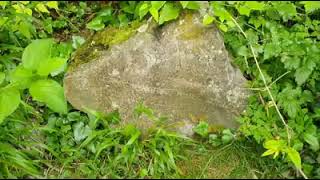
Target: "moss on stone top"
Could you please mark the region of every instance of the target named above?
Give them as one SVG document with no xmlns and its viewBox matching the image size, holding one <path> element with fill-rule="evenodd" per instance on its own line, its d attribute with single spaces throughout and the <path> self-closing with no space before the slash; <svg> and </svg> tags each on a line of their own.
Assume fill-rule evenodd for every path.
<svg viewBox="0 0 320 180">
<path fill-rule="evenodd" d="M 123 27 L 118 28 L 118 27 L 109 26 L 103 30 L 96 33 L 92 36 L 87 39 L 86 43 L 85 43 L 78 49 L 76 51 L 71 59 L 70 63 L 69 64 L 68 71 L 72 71 L 75 68 L 82 64 L 87 63 L 98 58 L 100 56 L 101 52 L 107 50 L 110 46 L 121 43 L 121 42 L 125 41 L 135 34 L 137 30 L 142 23 L 143 22 L 133 21 L 130 25 Z"/>
</svg>

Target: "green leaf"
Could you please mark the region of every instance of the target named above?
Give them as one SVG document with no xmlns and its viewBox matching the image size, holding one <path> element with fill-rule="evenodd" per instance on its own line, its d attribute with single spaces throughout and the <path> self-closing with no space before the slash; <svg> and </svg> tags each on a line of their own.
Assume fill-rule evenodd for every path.
<svg viewBox="0 0 320 180">
<path fill-rule="evenodd" d="M 159 20 L 159 15 L 158 10 L 154 9 L 156 8 L 151 7 L 149 10 L 150 13 L 156 22 L 160 21 Z"/>
<path fill-rule="evenodd" d="M 286 22 L 287 20 L 287 19 L 291 17 L 296 16 L 297 12 L 296 11 L 296 6 L 294 4 L 286 2 L 277 2 L 273 4 L 275 9 L 276 9 Z"/>
<path fill-rule="evenodd" d="M 4 89 L 0 89 L 0 125 L 3 121 L 4 119 L 5 118 L 14 112 L 18 107 L 20 103 L 20 94 L 18 90 L 14 88 L 2 88 Z"/>
<path fill-rule="evenodd" d="M 296 150 L 292 148 L 288 148 L 286 151 L 288 155 L 290 160 L 292 161 L 296 168 L 301 169 L 301 159 L 300 155 Z"/>
<path fill-rule="evenodd" d="M 194 1 L 188 1 L 187 6 L 185 8 L 187 9 L 196 10 L 200 9 L 200 6 L 198 2 Z"/>
<path fill-rule="evenodd" d="M 207 14 L 206 14 L 203 19 L 203 23 L 204 25 L 208 25 L 212 23 L 213 22 L 215 18 Z"/>
<path fill-rule="evenodd" d="M 14 70 L 10 73 L 10 82 L 16 85 L 21 89 L 25 89 L 29 87 L 32 81 L 33 76 L 34 78 L 34 73 L 33 75 L 32 70 L 27 69 L 20 65 Z"/>
<path fill-rule="evenodd" d="M 183 9 L 185 9 L 189 3 L 189 1 L 180 1 L 181 5 L 182 5 Z"/>
<path fill-rule="evenodd" d="M 219 27 L 222 31 L 227 32 L 228 31 L 228 27 L 224 24 L 220 24 Z"/>
<path fill-rule="evenodd" d="M 52 8 L 58 10 L 58 2 L 56 1 L 49 1 L 45 4 L 50 8 Z"/>
<path fill-rule="evenodd" d="M 36 10 L 40 12 L 49 13 L 50 13 L 44 4 L 40 3 L 39 2 L 36 6 Z"/>
<path fill-rule="evenodd" d="M 43 61 L 39 66 L 37 70 L 37 74 L 39 74 L 41 76 L 47 76 L 51 73 L 53 73 L 58 70 L 62 68 L 66 63 L 68 59 L 68 58 L 55 57 L 53 58 L 49 58 Z"/>
<path fill-rule="evenodd" d="M 92 132 L 92 131 L 87 124 L 85 127 L 83 122 L 79 122 L 75 124 L 73 129 L 74 131 L 74 135 L 75 141 L 79 142 L 89 136 Z"/>
<path fill-rule="evenodd" d="M 207 137 L 208 136 L 209 128 L 208 123 L 204 122 L 205 121 L 200 121 L 200 122 L 197 126 L 193 128 L 193 131 L 203 137 Z"/>
<path fill-rule="evenodd" d="M 312 72 L 312 70 L 311 70 L 307 67 L 305 66 L 301 66 L 303 67 L 298 68 L 295 73 L 295 79 L 297 83 L 299 86 L 306 82 L 306 81 L 309 77 Z"/>
<path fill-rule="evenodd" d="M 158 11 L 166 2 L 167 1 L 151 1 L 151 7 Z"/>
<path fill-rule="evenodd" d="M 19 30 L 26 38 L 30 39 L 31 37 L 30 29 L 30 25 L 24 21 L 21 21 L 19 25 Z"/>
<path fill-rule="evenodd" d="M 165 22 L 176 19 L 178 17 L 180 9 L 173 5 L 175 4 L 171 3 L 166 3 L 163 8 L 162 8 L 160 12 L 159 23 L 160 25 L 164 23 Z"/>
<path fill-rule="evenodd" d="M 264 10 L 265 4 L 262 2 L 250 1 L 246 1 L 245 3 L 245 7 L 246 6 L 252 10 L 261 10 L 259 11 Z"/>
<path fill-rule="evenodd" d="M 148 3 L 145 3 L 141 5 L 139 9 L 139 14 L 140 20 L 148 13 L 149 9 L 150 8 Z"/>
<path fill-rule="evenodd" d="M 33 99 L 44 103 L 51 109 L 56 112 L 64 114 L 68 113 L 67 112 L 67 103 L 64 96 L 64 91 L 62 87 L 56 81 L 48 79 L 44 80 L 39 80 L 31 84 L 31 86 L 29 90 L 31 95 Z"/>
<path fill-rule="evenodd" d="M 318 1 L 303 1 L 299 3 L 304 4 L 304 7 L 307 14 L 308 14 L 318 9 L 320 9 L 320 2 Z"/>
<path fill-rule="evenodd" d="M 32 41 L 32 43 L 27 46 L 24 51 L 22 57 L 22 65 L 26 68 L 32 70 L 36 70 L 41 62 L 49 58 L 51 54 L 51 49 L 54 42 L 53 39 L 40 39 Z"/>
<path fill-rule="evenodd" d="M 97 31 L 102 30 L 105 26 L 102 20 L 102 17 L 99 16 L 95 18 L 86 25 L 87 28 L 90 29 Z"/>
<path fill-rule="evenodd" d="M 317 138 L 318 137 L 316 137 L 313 135 L 309 133 L 305 133 L 304 135 L 304 139 L 310 146 L 312 150 L 316 152 L 317 151 L 319 150 L 319 142 Z"/>
<path fill-rule="evenodd" d="M 0 83 L 1 85 L 4 81 L 6 76 L 4 72 L 0 72 Z"/>
<path fill-rule="evenodd" d="M 276 57 L 281 53 L 281 49 L 280 46 L 275 43 L 267 43 L 264 48 L 264 59 L 268 59 L 272 57 Z"/>
<path fill-rule="evenodd" d="M 72 46 L 75 50 L 76 49 L 79 47 L 84 43 L 85 43 L 85 39 L 83 37 L 79 36 L 72 36 Z"/>
<path fill-rule="evenodd" d="M 250 9 L 244 6 L 239 6 L 237 9 L 240 15 L 245 15 L 249 17 L 250 13 Z"/>
</svg>

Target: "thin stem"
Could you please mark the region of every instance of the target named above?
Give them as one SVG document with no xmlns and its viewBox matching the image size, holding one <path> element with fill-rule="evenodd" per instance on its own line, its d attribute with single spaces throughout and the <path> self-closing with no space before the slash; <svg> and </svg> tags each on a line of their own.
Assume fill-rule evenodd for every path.
<svg viewBox="0 0 320 180">
<path fill-rule="evenodd" d="M 289 128 L 284 119 L 278 107 L 270 90 L 268 86 L 264 75 L 257 60 L 257 58 L 253 48 L 250 42 L 249 45 L 249 46 L 251 50 L 253 57 L 255 61 L 255 62 L 260 74 L 266 89 L 271 99 L 272 103 L 273 103 L 280 118 L 285 127 L 287 132 L 288 141 L 289 147 L 290 145 L 290 137 Z M 233 21 L 239 29 L 246 39 L 247 39 L 247 35 L 246 34 L 234 18 L 232 18 Z"/>
</svg>

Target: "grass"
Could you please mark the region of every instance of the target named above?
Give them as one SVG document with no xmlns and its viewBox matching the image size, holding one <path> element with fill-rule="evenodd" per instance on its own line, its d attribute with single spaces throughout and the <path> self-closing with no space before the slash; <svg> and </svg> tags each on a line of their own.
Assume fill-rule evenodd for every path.
<svg viewBox="0 0 320 180">
<path fill-rule="evenodd" d="M 280 178 L 282 170 L 280 165 L 277 164 L 269 158 L 264 158 L 260 157 L 260 149 L 256 149 L 255 145 L 253 144 L 244 143 L 239 141 L 234 142 L 221 148 L 213 148 L 204 144 L 200 144 L 184 151 L 184 155 L 187 159 L 177 162 L 177 166 L 181 169 L 182 173 L 183 173 L 182 178 L 211 179 L 227 179 L 231 178 L 240 179 L 273 178 Z"/>
</svg>

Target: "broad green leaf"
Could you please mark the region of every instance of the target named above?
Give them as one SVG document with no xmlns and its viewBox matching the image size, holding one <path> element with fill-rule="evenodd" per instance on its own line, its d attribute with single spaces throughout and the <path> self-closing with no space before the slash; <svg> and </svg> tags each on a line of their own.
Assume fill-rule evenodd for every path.
<svg viewBox="0 0 320 180">
<path fill-rule="evenodd" d="M 67 103 L 64 96 L 64 91 L 60 84 L 53 80 L 47 79 L 45 80 L 39 80 L 31 84 L 31 86 L 29 90 L 31 95 L 34 100 L 39 101 L 45 103 L 48 107 L 54 111 L 59 113 L 66 114 L 67 112 Z"/>
<path fill-rule="evenodd" d="M 4 72 L 0 72 L 0 84 L 2 84 L 4 82 L 5 78 L 6 77 Z"/>
<path fill-rule="evenodd" d="M 49 1 L 45 4 L 50 8 L 52 8 L 58 10 L 58 2 L 56 1 Z"/>
<path fill-rule="evenodd" d="M 249 1 L 247 1 L 245 2 L 245 6 L 246 6 L 251 9 L 254 10 L 264 10 L 264 6 L 265 6 L 264 2 Z"/>
<path fill-rule="evenodd" d="M 206 14 L 203 19 L 203 23 L 204 25 L 208 25 L 212 23 L 213 22 L 215 18 L 207 14 Z"/>
<path fill-rule="evenodd" d="M 86 25 L 87 28 L 90 29 L 97 31 L 102 30 L 105 26 L 105 25 L 102 20 L 102 17 L 97 17 L 95 18 Z"/>
<path fill-rule="evenodd" d="M 301 66 L 303 67 L 298 68 L 295 73 L 295 79 L 297 83 L 299 86 L 306 82 L 306 81 L 309 77 L 312 72 L 312 70 L 311 70 L 307 67 L 305 66 Z"/>
<path fill-rule="evenodd" d="M 141 5 L 139 9 L 139 13 L 140 21 L 148 12 L 150 7 L 148 3 L 144 3 L 143 5 L 142 3 L 142 7 Z"/>
<path fill-rule="evenodd" d="M 68 59 L 68 58 L 55 57 L 53 58 L 49 58 L 43 61 L 39 66 L 37 70 L 37 74 L 39 74 L 41 76 L 48 76 L 49 74 L 54 72 L 63 67 L 66 63 Z"/>
<path fill-rule="evenodd" d="M 14 70 L 10 73 L 10 82 L 17 85 L 20 89 L 25 89 L 29 87 L 32 81 L 33 76 L 32 70 L 27 69 L 20 65 Z"/>
<path fill-rule="evenodd" d="M 300 155 L 296 150 L 292 148 L 288 148 L 286 151 L 288 155 L 290 160 L 292 161 L 296 168 L 301 169 L 301 159 Z"/>
<path fill-rule="evenodd" d="M 318 9 L 320 9 L 320 1 L 303 1 L 299 3 L 304 4 L 304 7 L 307 14 L 308 12 L 308 14 Z"/>
<path fill-rule="evenodd" d="M 317 151 L 319 150 L 319 142 L 317 138 L 318 137 L 316 137 L 309 133 L 305 133 L 304 135 L 304 139 L 310 146 L 312 150 L 316 152 Z"/>
<path fill-rule="evenodd" d="M 242 5 L 240 5 L 237 9 L 240 15 L 245 15 L 249 17 L 250 13 L 251 10 L 248 8 Z"/>
<path fill-rule="evenodd" d="M 154 9 L 156 8 L 151 7 L 149 10 L 150 13 L 156 22 L 160 21 L 159 20 L 159 15 L 158 10 Z"/>
<path fill-rule="evenodd" d="M 200 7 L 199 3 L 195 1 L 189 1 L 186 7 L 184 8 L 194 10 L 198 10 Z"/>
<path fill-rule="evenodd" d="M 51 48 L 54 42 L 53 39 L 40 39 L 32 41 L 32 43 L 27 46 L 24 51 L 22 57 L 22 63 L 25 68 L 33 70 L 36 70 L 41 62 L 49 58 L 51 54 Z"/>
<path fill-rule="evenodd" d="M 14 112 L 18 107 L 20 103 L 20 94 L 18 90 L 13 88 L 2 88 L 4 89 L 0 89 L 0 124 L 3 122 L 4 118 L 5 118 Z"/>
<path fill-rule="evenodd" d="M 181 5 L 182 5 L 183 9 L 185 9 L 189 3 L 189 1 L 180 1 Z"/>
<path fill-rule="evenodd" d="M 46 7 L 43 3 L 38 3 L 36 6 L 36 10 L 40 11 L 38 12 L 50 13 Z"/>
<path fill-rule="evenodd" d="M 158 11 L 166 2 L 167 1 L 151 1 L 151 7 Z"/>
<path fill-rule="evenodd" d="M 266 151 L 261 155 L 262 157 L 274 154 L 276 151 L 273 150 L 275 149 L 270 149 Z"/>
<path fill-rule="evenodd" d="M 175 19 L 178 17 L 179 13 L 180 10 L 175 6 L 174 5 L 173 3 L 166 3 L 163 8 L 162 8 L 160 12 L 159 23 L 160 25 L 164 23 L 165 22 Z"/>
</svg>

